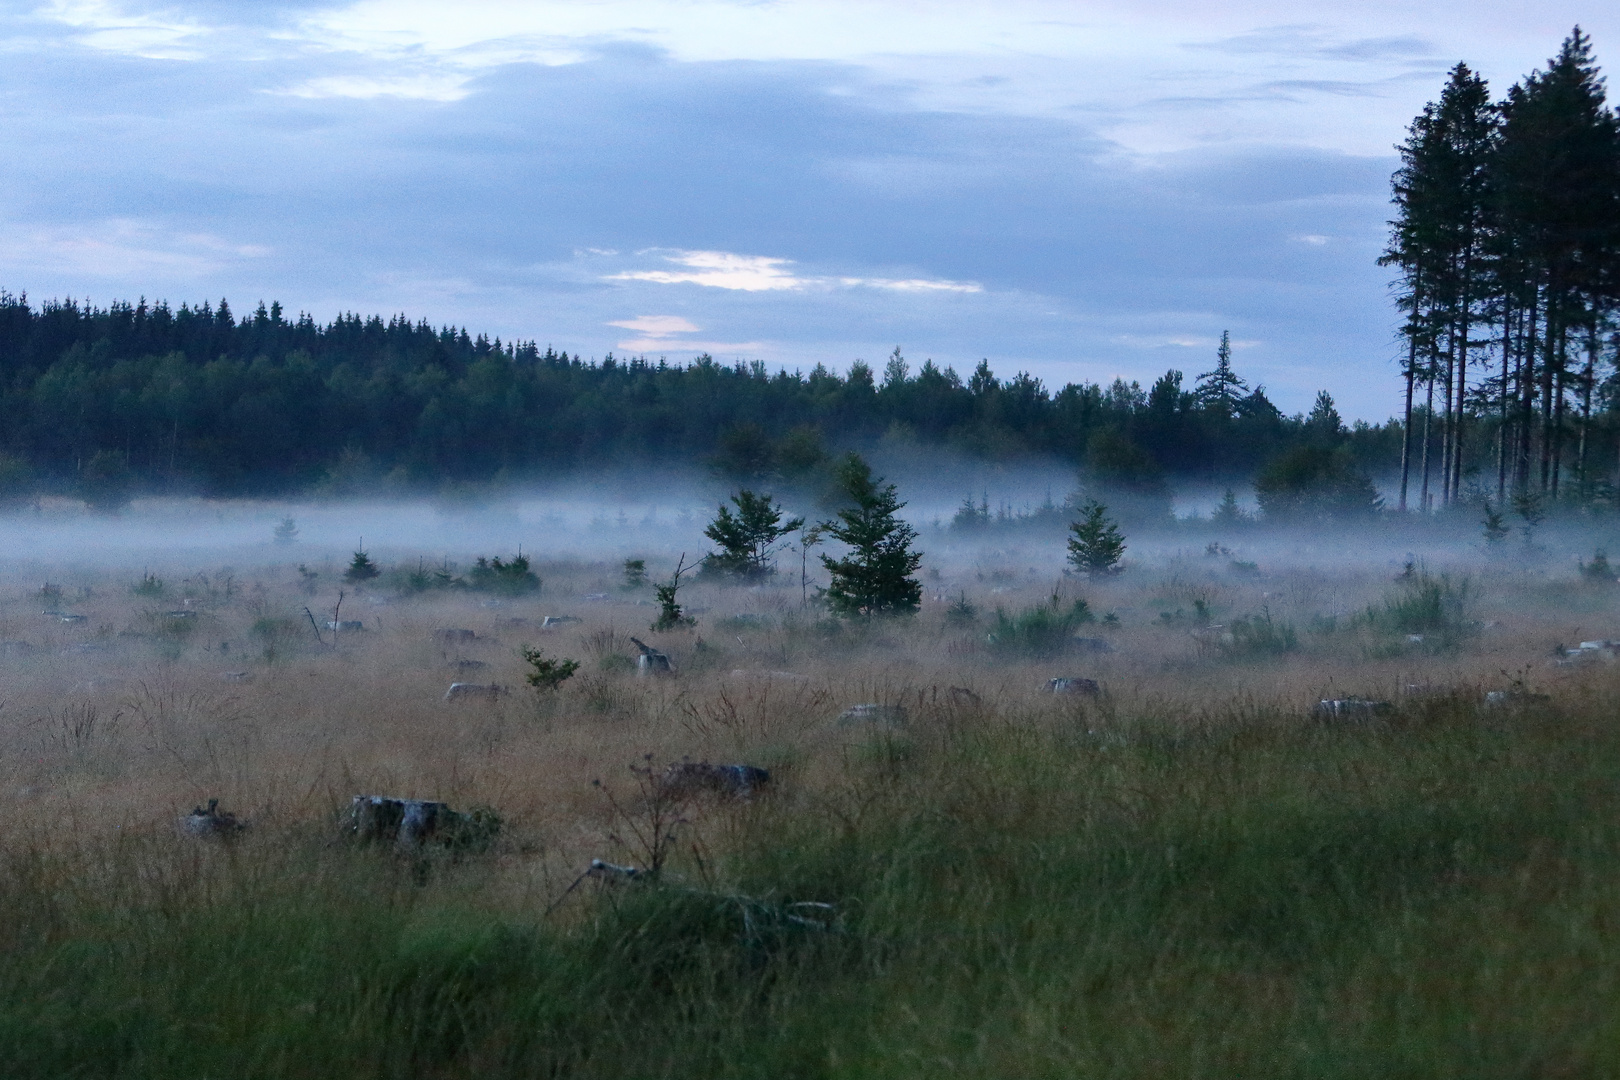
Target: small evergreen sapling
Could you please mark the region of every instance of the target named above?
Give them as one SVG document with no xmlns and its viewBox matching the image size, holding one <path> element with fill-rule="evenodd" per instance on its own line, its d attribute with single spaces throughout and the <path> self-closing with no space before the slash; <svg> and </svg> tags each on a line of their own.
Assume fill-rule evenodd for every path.
<svg viewBox="0 0 1620 1080">
<path fill-rule="evenodd" d="M 1234 491 L 1228 488 L 1225 492 L 1221 502 L 1210 515 L 1212 524 L 1227 526 L 1239 525 L 1247 520 L 1248 516 L 1238 503 Z"/>
<path fill-rule="evenodd" d="M 533 670 L 524 676 L 529 685 L 539 691 L 557 690 L 561 684 L 573 675 L 580 666 L 578 661 L 566 658 L 556 659 L 545 657 L 541 649 L 525 646 L 522 650 L 522 656 Z"/>
<path fill-rule="evenodd" d="M 720 546 L 720 550 L 709 555 L 704 565 L 707 572 L 732 575 L 747 580 L 758 580 L 775 573 L 771 560 L 785 536 L 804 527 L 804 518 L 796 518 L 783 522 L 781 509 L 774 504 L 772 496 L 743 489 L 731 498 L 737 512 L 722 504 L 716 516 L 703 534 Z"/>
<path fill-rule="evenodd" d="M 279 545 L 290 545 L 296 541 L 299 532 L 294 518 L 286 515 L 273 530 L 273 538 L 275 543 Z"/>
<path fill-rule="evenodd" d="M 655 595 L 660 606 L 660 614 L 650 628 L 656 631 L 665 631 L 695 625 L 696 619 L 685 614 L 677 599 L 681 583 L 681 576 L 694 568 L 685 564 L 682 552 L 676 571 L 668 582 L 655 587 Z"/>
<path fill-rule="evenodd" d="M 1493 546 L 1501 543 L 1509 534 L 1511 530 L 1504 522 L 1502 513 L 1491 506 L 1487 499 L 1484 504 L 1483 534 L 1486 541 Z"/>
<path fill-rule="evenodd" d="M 1546 517 L 1539 494 L 1529 490 L 1522 490 L 1512 495 L 1513 509 L 1524 522 L 1521 531 L 1526 549 L 1534 546 L 1534 534 Z"/>
<path fill-rule="evenodd" d="M 1074 535 L 1067 541 L 1069 562 L 1077 571 L 1098 574 L 1115 572 L 1126 549 L 1125 540 L 1116 523 L 1108 518 L 1106 506 L 1091 498 L 1081 508 L 1081 518 L 1070 525 L 1070 530 Z"/>
<path fill-rule="evenodd" d="M 832 579 L 823 594 L 835 615 L 913 614 L 921 605 L 922 587 L 914 575 L 923 556 L 910 548 L 916 537 L 915 529 L 895 515 L 905 504 L 898 500 L 896 487 L 873 477 L 870 466 L 855 453 L 848 454 L 837 471 L 845 495 L 854 505 L 838 512 L 836 520 L 821 523 L 824 533 L 851 548 L 846 557 L 835 559 L 825 554 L 819 557 Z"/>
<path fill-rule="evenodd" d="M 359 584 L 376 578 L 380 575 L 380 571 L 362 547 L 354 552 L 350 566 L 344 572 L 344 580 L 352 584 Z"/>
<path fill-rule="evenodd" d="M 623 581 L 621 587 L 624 591 L 636 591 L 647 584 L 647 578 L 646 563 L 644 559 L 625 559 L 623 565 Z"/>
</svg>

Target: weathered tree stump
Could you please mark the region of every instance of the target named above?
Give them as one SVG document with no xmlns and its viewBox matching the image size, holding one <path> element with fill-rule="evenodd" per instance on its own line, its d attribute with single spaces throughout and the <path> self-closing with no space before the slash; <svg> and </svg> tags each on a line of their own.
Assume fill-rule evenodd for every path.
<svg viewBox="0 0 1620 1080">
<path fill-rule="evenodd" d="M 211 797 L 205 807 L 196 807 L 189 813 L 178 819 L 178 828 L 185 834 L 200 838 L 210 838 L 229 839 L 241 833 L 248 827 L 233 814 L 219 809 L 219 800 Z"/>
<path fill-rule="evenodd" d="M 843 711 L 837 719 L 840 726 L 850 726 L 867 725 L 899 728 L 907 723 L 907 711 L 903 706 L 872 703 L 864 703 L 851 706 Z"/>
<path fill-rule="evenodd" d="M 390 843 L 406 850 L 414 850 L 436 834 L 450 820 L 453 813 L 445 803 L 431 800 L 405 799 L 377 796 L 354 796 L 345 830 L 356 840 L 368 843 Z"/>
<path fill-rule="evenodd" d="M 742 764 L 715 764 L 705 761 L 672 763 L 658 780 L 658 792 L 666 798 L 687 799 L 706 793 L 728 798 L 747 799 L 770 782 L 770 772 L 765 768 Z"/>
<path fill-rule="evenodd" d="M 1325 699 L 1318 702 L 1313 709 L 1313 716 L 1319 719 L 1358 720 L 1370 720 L 1393 712 L 1394 706 L 1388 701 L 1354 698 L 1347 699 Z"/>
</svg>

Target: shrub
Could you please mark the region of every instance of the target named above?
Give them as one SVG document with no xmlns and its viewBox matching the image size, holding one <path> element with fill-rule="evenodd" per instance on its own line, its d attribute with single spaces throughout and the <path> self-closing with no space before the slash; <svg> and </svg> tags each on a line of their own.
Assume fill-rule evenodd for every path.
<svg viewBox="0 0 1620 1080">
<path fill-rule="evenodd" d="M 1616 574 L 1603 551 L 1597 550 L 1591 563 L 1582 562 L 1580 566 L 1581 576 L 1586 580 L 1595 584 L 1611 585 L 1616 583 Z"/>
<path fill-rule="evenodd" d="M 579 662 L 572 659 L 554 659 L 545 657 L 541 649 L 525 646 L 522 650 L 522 656 L 532 669 L 525 677 L 528 684 L 538 690 L 556 690 L 579 669 Z"/>
<path fill-rule="evenodd" d="M 467 586 L 476 591 L 489 592 L 507 596 L 517 596 L 540 591 L 542 584 L 537 575 L 531 571 L 529 559 L 520 552 L 508 563 L 497 557 L 491 558 L 479 557 L 467 577 Z"/>
<path fill-rule="evenodd" d="M 80 478 L 80 495 L 91 509 L 104 513 L 116 513 L 129 503 L 135 478 L 123 454 L 115 451 L 99 450 L 84 464 Z"/>
<path fill-rule="evenodd" d="M 148 572 L 143 572 L 142 579 L 137 583 L 130 586 L 130 592 L 137 596 L 154 598 L 163 595 L 166 587 L 163 580 Z"/>
<path fill-rule="evenodd" d="M 621 587 L 626 591 L 635 591 L 646 585 L 648 580 L 645 559 L 625 559 L 623 565 L 623 582 Z"/>
<path fill-rule="evenodd" d="M 1403 576 L 1381 606 L 1369 607 L 1362 621 L 1375 631 L 1393 635 L 1423 635 L 1426 644 L 1443 648 L 1470 634 L 1473 628 L 1468 616 L 1474 590 L 1467 578 L 1454 579 L 1445 574 L 1435 575 L 1417 568 L 1413 573 Z"/>
<path fill-rule="evenodd" d="M 1285 453 L 1266 466 L 1254 482 L 1260 508 L 1265 519 L 1280 521 L 1318 521 L 1370 516 L 1382 509 L 1382 502 L 1370 480 L 1354 468 L 1346 452 L 1318 446 L 1300 446 Z"/>
<path fill-rule="evenodd" d="M 1236 657 L 1275 656 L 1297 651 L 1298 646 L 1297 632 L 1291 623 L 1274 621 L 1268 609 L 1263 609 L 1260 614 L 1234 620 L 1226 626 L 1230 637 L 1222 639 L 1219 646 L 1227 655 Z"/>
<path fill-rule="evenodd" d="M 1096 620 L 1085 599 L 1077 599 L 1065 609 L 1060 598 L 1054 595 L 1047 603 L 1030 608 L 1010 617 L 1003 610 L 997 609 L 994 624 L 987 637 L 988 643 L 999 651 L 1035 656 L 1054 655 L 1068 648 L 1078 627 Z"/>
</svg>

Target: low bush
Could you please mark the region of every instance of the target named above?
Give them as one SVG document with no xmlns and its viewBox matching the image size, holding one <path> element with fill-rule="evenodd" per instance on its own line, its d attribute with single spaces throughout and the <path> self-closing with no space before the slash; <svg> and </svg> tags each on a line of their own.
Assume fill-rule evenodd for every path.
<svg viewBox="0 0 1620 1080">
<path fill-rule="evenodd" d="M 1066 607 L 1055 594 L 1047 603 L 1030 608 L 1011 616 L 1001 609 L 996 610 L 994 623 L 987 636 L 987 641 L 992 648 L 1000 652 L 1033 656 L 1047 656 L 1061 653 L 1071 646 L 1076 630 L 1096 620 L 1085 599 L 1076 599 Z"/>
</svg>

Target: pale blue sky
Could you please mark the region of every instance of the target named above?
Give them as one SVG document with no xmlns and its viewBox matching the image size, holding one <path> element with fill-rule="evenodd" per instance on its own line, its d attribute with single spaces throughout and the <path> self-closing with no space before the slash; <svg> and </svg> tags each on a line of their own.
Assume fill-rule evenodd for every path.
<svg viewBox="0 0 1620 1080">
<path fill-rule="evenodd" d="M 401 313 L 598 356 L 610 350 L 687 360 L 698 351 L 792 367 L 880 360 L 893 348 L 966 371 L 983 356 L 1004 377 L 1025 369 L 1047 381 L 1153 379 L 1167 368 L 1207 371 L 1221 330 L 1231 330 L 1238 370 L 1294 412 L 1325 386 L 1348 417 L 1383 418 L 1396 410 L 1394 319 L 1376 256 L 1384 239 L 1392 145 L 1459 58 L 1485 73 L 1496 94 L 1551 55 L 1574 22 L 1593 34 L 1600 62 L 1620 46 L 1615 7 L 1548 2 L 1136 3 L 639 0 L 159 4 L 68 1 L 0 6 L 0 287 L 31 297 L 229 299 L 240 312 L 271 298 L 325 320 L 342 311 Z"/>
</svg>

